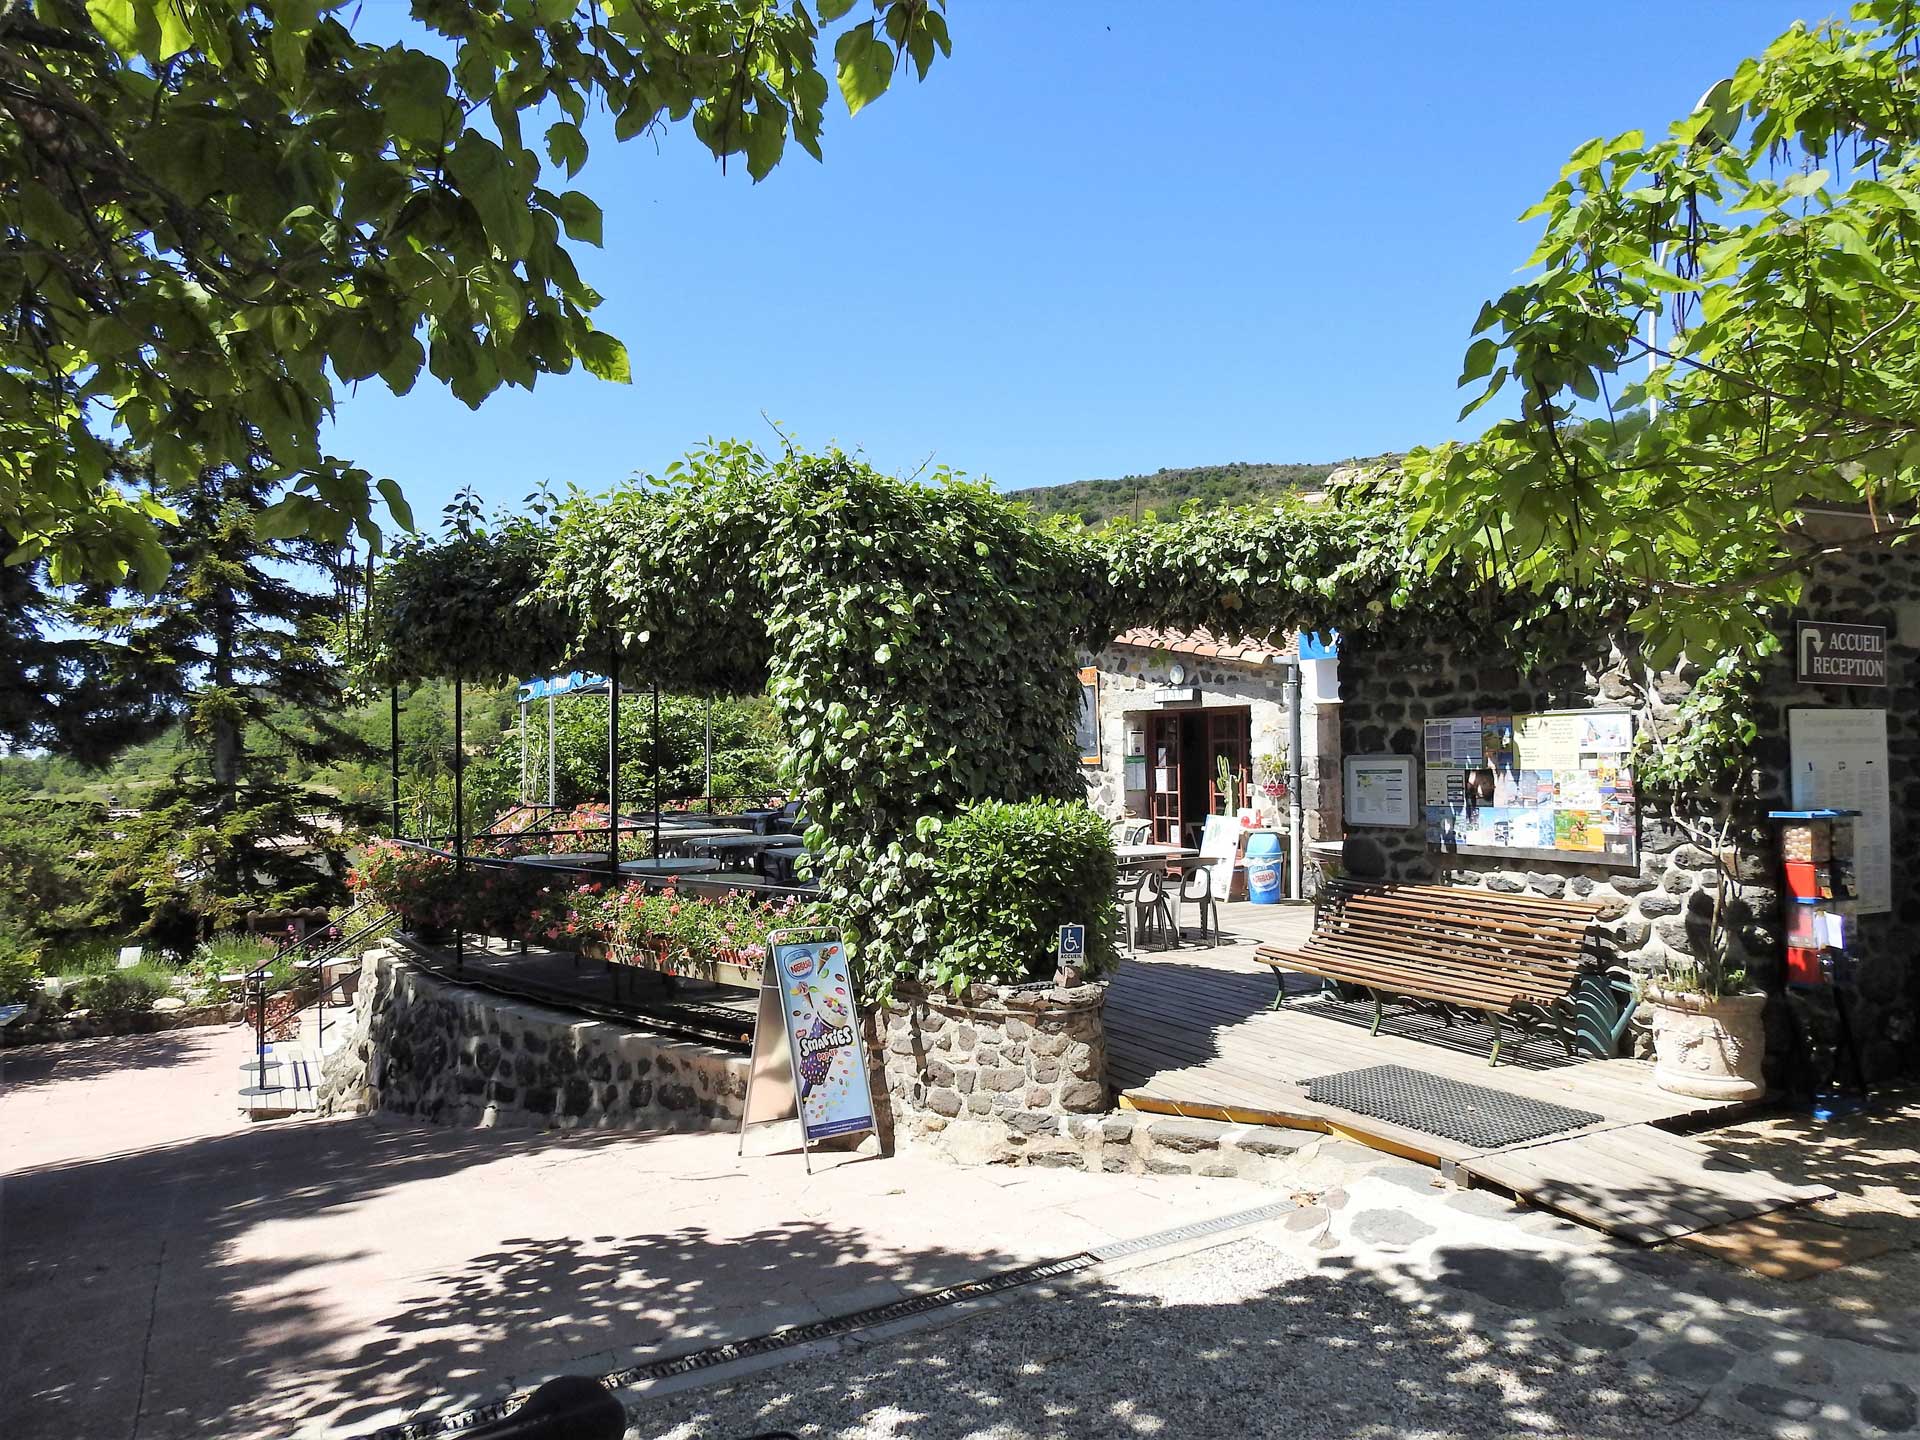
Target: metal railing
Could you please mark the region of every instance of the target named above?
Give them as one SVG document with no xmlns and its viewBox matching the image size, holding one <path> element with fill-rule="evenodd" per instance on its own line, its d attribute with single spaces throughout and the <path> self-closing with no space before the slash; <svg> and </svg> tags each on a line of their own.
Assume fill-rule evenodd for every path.
<svg viewBox="0 0 1920 1440">
<path fill-rule="evenodd" d="M 290 1087 L 268 1083 L 269 1000 L 284 994 L 295 1000 L 292 1016 L 296 1034 L 299 1013 L 311 1004 L 316 1014 L 316 1055 L 323 1058 L 328 1021 L 326 1011 L 329 1001 L 358 971 L 342 971 L 329 979 L 325 972 L 326 963 L 367 944 L 394 926 L 399 917 L 376 900 L 364 897 L 324 928 L 285 937 L 272 955 L 242 976 L 242 994 L 253 1005 L 256 1052 L 252 1067 L 252 1086 L 245 1093 L 270 1094 Z M 312 1001 L 299 1003 L 300 988 L 308 973 L 320 978 Z M 280 986 L 270 985 L 270 975 L 285 963 L 291 970 Z"/>
</svg>

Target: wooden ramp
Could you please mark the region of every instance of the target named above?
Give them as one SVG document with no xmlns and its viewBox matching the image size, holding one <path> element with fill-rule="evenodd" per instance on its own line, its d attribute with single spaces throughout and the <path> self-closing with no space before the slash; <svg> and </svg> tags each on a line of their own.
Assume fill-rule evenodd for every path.
<svg viewBox="0 0 1920 1440">
<path fill-rule="evenodd" d="M 1191 945 L 1123 960 L 1105 1009 L 1110 1077 L 1126 1109 L 1334 1132 L 1493 1185 L 1630 1240 L 1649 1243 L 1823 1197 L 1832 1193 L 1733 1165 L 1668 1128 L 1741 1113 L 1744 1106 L 1667 1094 L 1653 1084 L 1650 1065 L 1632 1060 L 1569 1059 L 1552 1040 L 1509 1041 L 1498 1067 L 1485 1063 L 1491 1031 L 1390 1009 L 1381 1034 L 1372 1038 L 1345 1007 L 1290 1002 L 1288 1010 L 1272 1012 L 1273 974 L 1251 958 L 1257 943 L 1300 943 L 1312 921 L 1304 908 L 1222 906 L 1230 942 L 1213 948 Z M 1566 1134 L 1485 1151 L 1405 1126 L 1310 1101 L 1304 1084 L 1314 1077 L 1378 1065 L 1395 1065 L 1603 1116 L 1600 1122 Z"/>
<path fill-rule="evenodd" d="M 1472 1178 L 1508 1189 L 1532 1202 L 1628 1240 L 1655 1243 L 1833 1196 L 1832 1189 L 1796 1184 L 1764 1172 L 1732 1165 L 1698 1142 L 1642 1123 L 1562 1137 L 1470 1157 L 1458 1167 Z"/>
</svg>

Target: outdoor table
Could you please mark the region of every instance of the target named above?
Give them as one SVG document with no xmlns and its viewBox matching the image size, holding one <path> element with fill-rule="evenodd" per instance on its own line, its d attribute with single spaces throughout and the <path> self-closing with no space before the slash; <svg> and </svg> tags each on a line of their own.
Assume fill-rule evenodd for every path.
<svg viewBox="0 0 1920 1440">
<path fill-rule="evenodd" d="M 693 848 L 702 841 L 724 838 L 748 837 L 751 833 L 738 827 L 704 826 L 674 827 L 670 830 L 663 829 L 659 842 L 663 850 L 679 853 Z"/>
<path fill-rule="evenodd" d="M 638 875 L 680 875 L 710 872 L 715 868 L 714 861 L 681 857 L 653 857 L 622 862 L 619 869 L 624 873 Z"/>
<path fill-rule="evenodd" d="M 769 879 L 778 879 L 782 876 L 794 878 L 796 860 L 806 853 L 804 846 L 797 843 L 766 848 L 760 852 L 759 861 L 762 871 Z"/>
<path fill-rule="evenodd" d="M 756 834 L 765 835 L 770 833 L 772 824 L 784 813 L 780 808 L 758 808 L 742 811 L 739 817 L 740 822 L 750 827 Z"/>
<path fill-rule="evenodd" d="M 1199 857 L 1199 851 L 1188 847 L 1148 844 L 1144 845 L 1123 845 L 1115 847 L 1116 858 L 1123 865 L 1157 864 L 1164 865 L 1170 861 Z"/>
<path fill-rule="evenodd" d="M 819 889 L 813 881 L 775 881 L 763 877 L 735 872 L 713 872 L 685 878 L 684 887 L 688 893 L 722 895 L 731 893 L 750 894 L 776 898 L 799 891 L 814 893 Z"/>
<path fill-rule="evenodd" d="M 609 853 L 604 851 L 593 851 L 562 854 L 554 853 L 522 855 L 510 858 L 515 864 L 561 868 L 605 868 L 610 858 Z"/>
<path fill-rule="evenodd" d="M 790 837 L 743 834 L 710 836 L 688 842 L 687 850 L 710 856 L 723 865 L 743 860 L 750 863 L 757 852 L 777 848 L 791 848 Z"/>
</svg>

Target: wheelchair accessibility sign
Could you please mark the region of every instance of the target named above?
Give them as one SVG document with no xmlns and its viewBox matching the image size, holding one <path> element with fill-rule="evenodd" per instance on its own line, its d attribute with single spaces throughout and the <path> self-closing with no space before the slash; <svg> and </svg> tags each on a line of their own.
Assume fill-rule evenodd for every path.
<svg viewBox="0 0 1920 1440">
<path fill-rule="evenodd" d="M 1081 924 L 1065 924 L 1059 927 L 1058 956 L 1062 964 L 1077 962 L 1084 959 L 1086 951 L 1085 946 L 1085 926 Z"/>
</svg>

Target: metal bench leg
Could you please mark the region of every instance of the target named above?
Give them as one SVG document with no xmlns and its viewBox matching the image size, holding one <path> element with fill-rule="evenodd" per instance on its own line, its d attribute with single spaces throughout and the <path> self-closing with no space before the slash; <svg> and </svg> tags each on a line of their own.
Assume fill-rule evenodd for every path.
<svg viewBox="0 0 1920 1440">
<path fill-rule="evenodd" d="M 1276 986 L 1276 997 L 1271 1007 L 1272 1011 L 1280 1011 L 1284 1009 L 1286 999 L 1285 982 L 1285 972 L 1275 966 L 1273 970 Z"/>
<path fill-rule="evenodd" d="M 1493 1028 L 1494 1039 L 1488 1062 L 1490 1067 L 1497 1065 L 1503 1038 L 1500 1015 L 1496 1012 L 1488 1012 Z"/>
<path fill-rule="evenodd" d="M 1383 1020 L 1383 1000 L 1379 991 L 1371 991 L 1373 1002 L 1374 1011 L 1372 1024 L 1370 1030 L 1370 1036 L 1377 1037 Z"/>
</svg>

